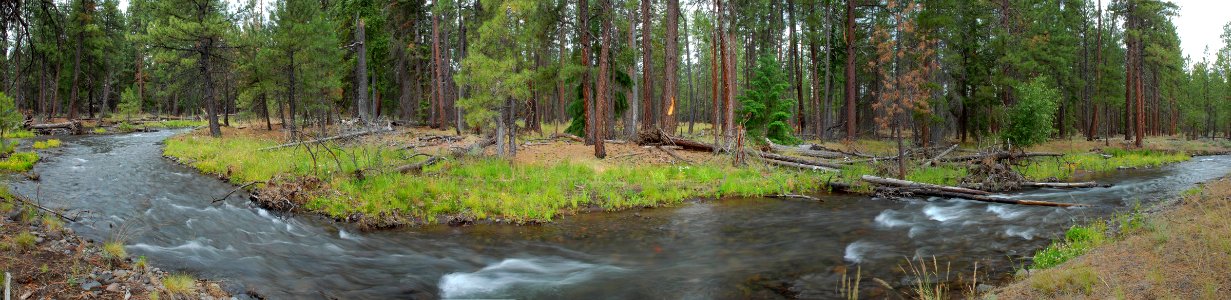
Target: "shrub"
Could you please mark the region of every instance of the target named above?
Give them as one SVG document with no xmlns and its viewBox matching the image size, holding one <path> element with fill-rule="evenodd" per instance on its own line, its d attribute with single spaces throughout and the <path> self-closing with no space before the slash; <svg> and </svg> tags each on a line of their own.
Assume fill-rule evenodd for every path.
<svg viewBox="0 0 1231 300">
<path fill-rule="evenodd" d="M 1018 101 L 1008 112 L 1009 124 L 1002 137 L 1013 147 L 1026 147 L 1045 142 L 1055 130 L 1053 126 L 1054 118 L 1057 108 L 1055 101 L 1059 98 L 1059 93 L 1055 88 L 1048 86 L 1046 77 L 1037 77 L 1026 84 L 1018 85 L 1017 90 L 1019 97 Z"/>
</svg>

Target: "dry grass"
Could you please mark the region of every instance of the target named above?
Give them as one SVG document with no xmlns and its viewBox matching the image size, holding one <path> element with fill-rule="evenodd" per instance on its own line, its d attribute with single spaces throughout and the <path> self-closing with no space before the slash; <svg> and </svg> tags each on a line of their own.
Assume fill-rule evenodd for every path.
<svg viewBox="0 0 1231 300">
<path fill-rule="evenodd" d="M 1085 298 L 1098 299 L 1173 299 L 1226 299 L 1231 291 L 1231 255 L 1231 182 L 1231 178 L 1223 178 L 1205 185 L 1197 192 L 1187 193 L 1173 209 L 1151 216 L 1146 222 L 1144 229 L 1128 235 L 1123 239 L 1100 246 L 1086 254 L 1054 268 L 1036 272 L 1020 281 L 999 289 L 997 299 Z"/>
</svg>

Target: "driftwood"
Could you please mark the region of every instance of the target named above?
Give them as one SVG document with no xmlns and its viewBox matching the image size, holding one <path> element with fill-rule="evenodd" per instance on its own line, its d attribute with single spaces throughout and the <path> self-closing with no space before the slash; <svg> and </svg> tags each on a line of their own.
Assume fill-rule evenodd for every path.
<svg viewBox="0 0 1231 300">
<path fill-rule="evenodd" d="M 372 134 L 381 133 L 392 132 L 392 130 L 385 128 L 378 129 L 344 134 L 334 136 L 299 142 L 290 143 L 269 147 L 258 149 L 258 151 L 266 151 L 309 144 L 313 144 L 342 139 L 347 139 L 359 137 Z"/>
<path fill-rule="evenodd" d="M 958 147 L 958 144 L 954 144 L 947 149 L 942 152 L 938 155 L 929 160 L 922 165 L 927 166 L 931 166 L 935 164 L 937 160 L 943 157 L 948 154 L 954 150 Z"/>
<path fill-rule="evenodd" d="M 416 138 L 416 143 L 405 146 L 401 148 L 402 150 L 437 145 L 445 143 L 450 143 L 460 141 L 464 139 L 463 137 L 459 136 L 450 136 L 430 135 Z"/>
<path fill-rule="evenodd" d="M 816 165 L 802 164 L 793 162 L 771 159 L 766 158 L 759 156 L 752 156 L 752 158 L 771 164 L 779 166 L 788 167 L 806 170 L 819 171 L 838 171 L 837 169 L 821 166 Z"/>
<path fill-rule="evenodd" d="M 943 158 L 937 160 L 941 162 L 960 162 L 985 159 L 989 158 L 995 160 L 1001 160 L 1013 158 L 1044 157 L 1059 157 L 1064 155 L 1060 153 L 1038 152 L 1016 153 L 1002 151 L 1002 152 L 989 153 Z"/>
<path fill-rule="evenodd" d="M 879 187 L 875 190 L 879 193 L 894 194 L 908 194 L 957 198 L 977 201 L 1008 204 L 1061 207 L 1079 207 L 1088 205 L 1068 203 L 1062 203 L 1042 201 L 1013 199 L 993 196 L 988 192 L 958 187 L 943 186 L 896 179 L 883 178 L 865 175 L 860 178 L 866 182 L 889 187 Z"/>
</svg>

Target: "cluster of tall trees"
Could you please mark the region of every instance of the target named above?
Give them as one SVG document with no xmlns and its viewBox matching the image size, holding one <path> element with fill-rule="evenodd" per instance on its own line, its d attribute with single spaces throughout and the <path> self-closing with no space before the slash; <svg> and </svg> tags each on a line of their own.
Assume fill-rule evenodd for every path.
<svg viewBox="0 0 1231 300">
<path fill-rule="evenodd" d="M 386 120 L 495 135 L 503 152 L 514 152 L 513 139 L 519 131 L 543 131 L 542 124 L 559 124 L 595 145 L 596 156 L 604 157 L 603 140 L 648 131 L 711 135 L 716 144 L 730 144 L 743 129 L 789 141 L 782 133 L 813 139 L 907 136 L 918 146 L 946 138 L 961 140 L 992 138 L 1006 126 L 1020 87 L 1037 79 L 1057 90 L 1054 129 L 1058 136 L 1143 138 L 1150 135 L 1231 136 L 1231 27 L 1226 28 L 1221 48 L 1197 61 L 1182 56 L 1174 22 L 1178 6 L 1164 0 L 885 0 L 683 0 L 288 0 L 235 2 L 218 0 L 131 0 L 122 8 L 119 0 L 25 0 L 0 3 L 3 90 L 14 97 L 19 109 L 37 118 L 88 118 L 117 111 L 208 116 L 214 135 L 238 113 L 261 121 L 266 129 L 292 132 L 355 120 L 364 124 Z M 751 114 L 770 110 L 775 116 Z"/>
</svg>

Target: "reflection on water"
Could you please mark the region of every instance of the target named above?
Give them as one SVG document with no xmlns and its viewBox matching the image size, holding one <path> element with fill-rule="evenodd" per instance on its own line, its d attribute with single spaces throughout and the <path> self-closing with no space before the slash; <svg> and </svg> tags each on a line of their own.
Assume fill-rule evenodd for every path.
<svg viewBox="0 0 1231 300">
<path fill-rule="evenodd" d="M 1074 223 L 1103 216 L 1177 193 L 1193 184 L 1220 176 L 1231 166 L 1231 157 L 1207 157 L 1163 168 L 1125 172 L 1099 179 L 1116 186 L 1073 191 L 1044 189 L 1012 194 L 1020 198 L 1093 204 L 1093 208 L 1030 207 L 935 198 L 902 201 L 850 196 L 822 195 L 823 203 L 776 199 L 736 199 L 690 203 L 676 208 L 576 215 L 542 226 L 481 226 L 458 228 L 440 226 L 367 233 L 314 217 L 290 217 L 256 208 L 238 194 L 217 205 L 209 202 L 234 187 L 161 158 L 159 144 L 170 132 L 63 139 L 67 146 L 35 167 L 42 182 L 13 182 L 17 192 L 32 196 L 37 193 L 45 205 L 87 213 L 83 221 L 72 225 L 79 233 L 98 240 L 119 236 L 126 238 L 130 254 L 147 256 L 154 264 L 211 278 L 225 278 L 233 291 L 251 290 L 275 298 L 333 297 L 350 298 L 514 297 L 519 298 L 677 298 L 695 299 L 765 297 L 836 298 L 840 271 L 858 265 L 865 279 L 878 278 L 895 285 L 910 284 L 898 266 L 907 258 L 935 256 L 957 273 L 972 269 L 974 263 L 1003 273 Z M 868 279 L 864 287 L 875 288 Z"/>
</svg>

